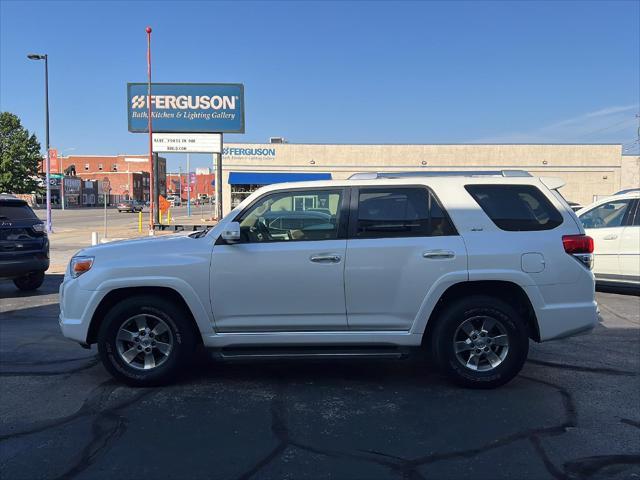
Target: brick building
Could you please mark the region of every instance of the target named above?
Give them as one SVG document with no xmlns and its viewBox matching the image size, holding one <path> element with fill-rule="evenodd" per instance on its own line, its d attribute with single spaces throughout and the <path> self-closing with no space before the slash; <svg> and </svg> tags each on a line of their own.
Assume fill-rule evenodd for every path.
<svg viewBox="0 0 640 480">
<path fill-rule="evenodd" d="M 214 183 L 215 175 L 211 173 L 209 169 L 203 169 L 199 168 L 194 172 L 195 182 L 192 186 L 191 193 L 191 198 L 196 199 L 206 195 L 209 199 L 215 195 L 215 188 Z M 189 194 L 186 189 L 188 180 L 188 175 L 185 171 L 180 173 L 168 173 L 166 182 L 168 194 L 177 194 L 178 190 L 182 187 L 181 199 L 186 200 Z"/>
<path fill-rule="evenodd" d="M 148 155 L 70 155 L 58 157 L 57 170 L 51 173 L 63 173 L 70 167 L 74 165 L 76 176 L 84 180 L 109 180 L 111 189 L 109 202 L 114 203 L 126 199 L 149 201 L 149 185 L 150 179 L 148 161 Z M 159 183 L 159 191 L 161 195 L 166 195 L 166 161 L 165 157 L 159 157 L 158 169 Z"/>
</svg>

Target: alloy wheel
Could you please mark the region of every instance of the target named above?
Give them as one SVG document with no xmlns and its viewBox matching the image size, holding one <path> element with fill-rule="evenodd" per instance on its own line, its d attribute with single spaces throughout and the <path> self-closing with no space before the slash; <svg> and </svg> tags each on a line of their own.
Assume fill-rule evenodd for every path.
<svg viewBox="0 0 640 480">
<path fill-rule="evenodd" d="M 119 329 L 116 338 L 116 345 L 120 358 L 133 368 L 143 370 L 148 370 L 159 367 L 169 358 L 174 346 L 174 339 L 168 324 L 157 316 L 148 314 L 138 314 L 125 320 Z"/>
<path fill-rule="evenodd" d="M 456 329 L 453 340 L 454 351 L 457 359 L 462 365 L 471 370 L 485 372 L 497 368 L 505 359 L 509 350 L 509 339 L 505 328 L 501 321 L 493 317 L 483 315 L 468 318 Z"/>
</svg>

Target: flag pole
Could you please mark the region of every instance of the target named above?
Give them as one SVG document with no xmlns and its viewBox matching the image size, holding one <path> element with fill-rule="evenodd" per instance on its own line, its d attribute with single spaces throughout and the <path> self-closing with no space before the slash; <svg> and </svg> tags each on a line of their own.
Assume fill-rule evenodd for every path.
<svg viewBox="0 0 640 480">
<path fill-rule="evenodd" d="M 152 112 L 151 89 L 151 36 L 152 28 L 149 26 L 146 27 L 147 39 L 147 73 L 148 77 L 147 94 L 148 120 L 149 150 L 149 170 L 150 174 L 149 179 L 149 200 L 150 204 L 149 215 L 149 226 L 150 234 L 153 234 L 154 222 L 154 209 L 157 207 L 154 203 L 154 184 L 153 186 L 154 175 L 152 130 Z"/>
</svg>

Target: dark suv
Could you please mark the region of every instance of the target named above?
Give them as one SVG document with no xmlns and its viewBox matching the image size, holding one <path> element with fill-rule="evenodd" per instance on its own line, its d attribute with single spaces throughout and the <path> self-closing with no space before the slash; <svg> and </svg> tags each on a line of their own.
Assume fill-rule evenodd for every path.
<svg viewBox="0 0 640 480">
<path fill-rule="evenodd" d="M 34 290 L 41 286 L 44 280 L 45 272 L 49 267 L 49 242 L 43 222 L 36 215 L 26 202 L 9 195 L 0 195 L 0 278 L 10 278 L 20 290 Z"/>
</svg>

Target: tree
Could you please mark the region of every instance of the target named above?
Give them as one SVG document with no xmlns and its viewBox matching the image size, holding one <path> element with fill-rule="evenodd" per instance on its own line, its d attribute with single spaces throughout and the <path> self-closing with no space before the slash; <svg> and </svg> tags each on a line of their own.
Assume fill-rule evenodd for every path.
<svg viewBox="0 0 640 480">
<path fill-rule="evenodd" d="M 19 117 L 9 112 L 0 112 L 0 192 L 19 193 L 30 193 L 36 191 L 38 184 L 37 178 L 39 163 L 43 160 L 40 151 L 40 144 L 35 136 L 22 126 Z"/>
</svg>

